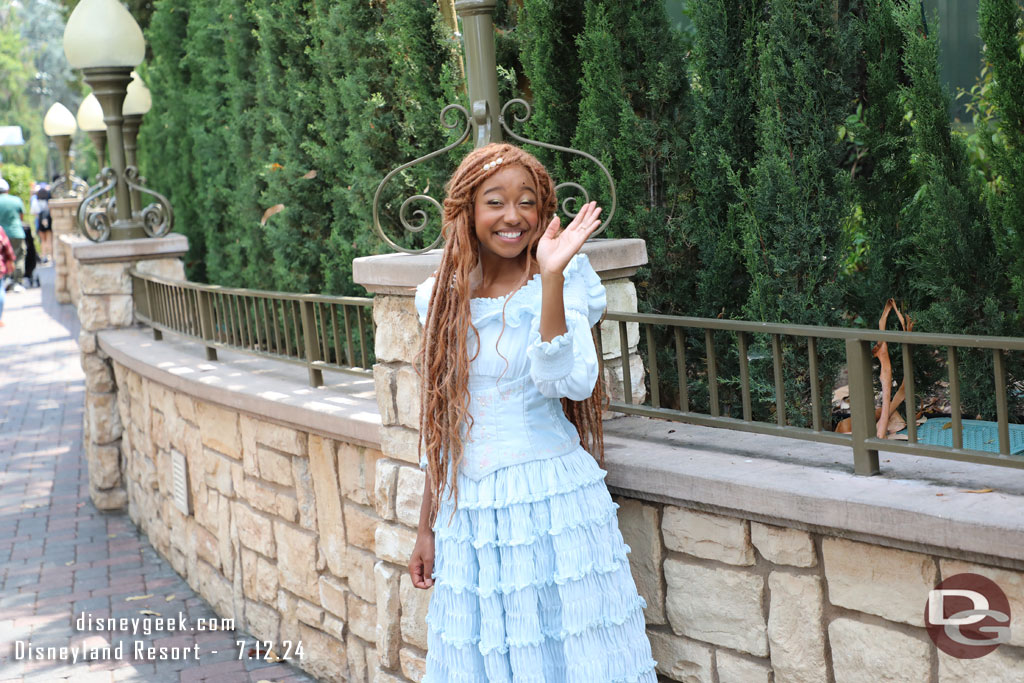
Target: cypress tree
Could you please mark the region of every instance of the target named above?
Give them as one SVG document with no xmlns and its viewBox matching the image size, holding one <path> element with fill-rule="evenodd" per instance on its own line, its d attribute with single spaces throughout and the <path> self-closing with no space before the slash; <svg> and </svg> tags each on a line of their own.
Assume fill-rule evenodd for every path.
<svg viewBox="0 0 1024 683">
<path fill-rule="evenodd" d="M 985 57 L 993 76 L 987 95 L 989 106 L 988 117 L 978 120 L 982 139 L 997 180 L 989 189 L 987 197 L 995 243 L 1004 265 L 1011 277 L 1011 284 L 1015 298 L 1014 325 L 1016 335 L 1024 334 L 1024 14 L 1021 5 L 1014 0 L 981 0 L 979 8 L 979 27 L 985 47 Z"/>
<path fill-rule="evenodd" d="M 896 21 L 894 0 L 865 0 L 858 9 L 858 22 L 861 44 L 855 111 L 849 115 L 840 130 L 848 147 L 843 167 L 848 169 L 853 182 L 855 206 L 846 224 L 849 251 L 842 266 L 847 278 L 847 306 L 861 325 L 872 326 L 889 298 L 895 298 L 905 309 L 910 297 L 906 253 L 909 248 L 909 234 L 899 214 L 918 190 L 918 184 L 910 165 L 911 143 L 903 91 L 908 82 L 903 63 L 903 35 Z"/>
<path fill-rule="evenodd" d="M 934 27 L 938 19 L 929 22 L 932 33 L 925 35 L 917 8 L 897 8 L 896 15 L 905 40 L 905 67 L 910 83 L 903 91 L 907 101 L 913 133 L 911 163 L 919 189 L 902 214 L 912 233 L 913 252 L 910 258 L 912 312 L 917 313 L 918 331 L 975 334 L 1002 334 L 1012 332 L 1005 295 L 1008 290 L 1007 273 L 1001 268 L 983 199 L 980 180 L 971 170 L 962 138 L 952 134 L 947 114 L 949 98 L 941 83 L 938 70 L 938 46 Z M 961 367 L 964 408 L 970 413 L 994 415 L 991 356 L 987 353 L 965 353 Z"/>
<path fill-rule="evenodd" d="M 832 4 L 803 0 L 772 0 L 757 37 L 758 77 L 755 86 L 757 154 L 747 187 L 734 180 L 740 199 L 736 209 L 751 286 L 744 311 L 753 320 L 818 325 L 839 325 L 842 320 L 842 295 L 838 272 L 849 191 L 848 176 L 839 169 L 843 148 L 836 139 L 836 130 L 845 115 L 850 93 L 845 81 L 849 73 L 847 42 L 852 39 L 848 15 L 834 15 Z M 791 423 L 802 424 L 807 418 L 809 387 L 805 379 L 806 355 L 802 349 L 785 347 L 787 416 Z M 841 351 L 835 344 L 820 344 L 819 369 L 825 397 L 841 361 Z M 761 391 L 770 387 L 770 369 L 756 363 L 751 369 Z"/>
</svg>

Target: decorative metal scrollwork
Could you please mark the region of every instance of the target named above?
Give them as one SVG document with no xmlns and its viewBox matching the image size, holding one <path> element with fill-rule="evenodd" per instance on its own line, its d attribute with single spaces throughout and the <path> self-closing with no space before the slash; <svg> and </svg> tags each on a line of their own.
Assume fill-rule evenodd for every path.
<svg viewBox="0 0 1024 683">
<path fill-rule="evenodd" d="M 140 178 L 138 168 L 134 166 L 128 166 L 125 171 L 125 179 L 129 189 L 150 195 L 156 199 L 156 203 L 151 203 L 141 210 L 140 215 L 143 229 L 148 237 L 161 237 L 169 233 L 173 227 L 173 208 L 165 196 L 142 185 L 144 179 Z"/>
<path fill-rule="evenodd" d="M 526 138 L 517 134 L 509 127 L 506 112 L 512 106 L 522 107 L 526 112 L 522 115 L 515 114 L 513 118 L 518 123 L 525 123 L 532 114 L 532 108 L 529 103 L 522 99 L 517 98 L 508 101 L 503 105 L 499 119 L 500 124 L 506 135 L 519 143 L 533 145 L 552 150 L 581 156 L 596 164 L 605 176 L 608 182 L 611 200 L 611 204 L 605 219 L 591 237 L 599 235 L 604 231 L 614 216 L 617 205 L 617 199 L 614 181 L 610 173 L 604 165 L 592 155 L 582 151 Z M 571 218 L 575 216 L 578 211 L 573 211 L 570 206 L 581 206 L 590 201 L 589 194 L 583 186 L 573 182 L 563 182 L 556 185 L 556 195 L 559 190 L 565 188 L 571 188 L 583 196 L 580 203 L 578 195 L 567 197 L 561 204 L 562 211 Z"/>
<path fill-rule="evenodd" d="M 410 249 L 400 245 L 386 235 L 380 223 L 379 214 L 379 203 L 383 188 L 392 178 L 411 167 L 448 152 L 467 141 L 471 134 L 471 117 L 466 108 L 458 104 L 449 104 L 439 113 L 440 124 L 447 129 L 452 130 L 458 128 L 459 120 L 448 122 L 448 114 L 454 111 L 461 113 L 465 123 L 465 129 L 456 141 L 440 149 L 398 167 L 386 175 L 378 186 L 373 199 L 373 223 L 378 236 L 396 251 L 413 254 L 423 253 L 437 247 L 443 239 L 443 234 L 439 231 L 437 238 L 429 245 L 421 249 Z M 402 225 L 405 230 L 413 233 L 422 232 L 428 224 L 429 218 L 424 209 L 416 209 L 411 216 L 419 222 L 415 223 L 410 222 L 408 211 L 411 204 L 418 201 L 426 201 L 442 214 L 442 206 L 436 199 L 424 194 L 416 194 L 404 200 L 400 207 L 399 216 Z"/>
<path fill-rule="evenodd" d="M 73 174 L 69 176 L 62 175 L 53 184 L 50 191 L 53 198 L 76 198 L 86 196 L 90 189 L 88 183 L 83 179 Z"/>
<path fill-rule="evenodd" d="M 104 195 L 113 192 L 117 182 L 116 174 L 113 168 L 104 167 L 97 176 L 97 184 L 88 189 L 88 193 L 79 206 L 77 218 L 77 224 L 82 235 L 94 242 L 106 241 L 110 237 L 111 223 L 111 216 L 115 215 L 113 204 L 115 198 L 112 194 L 104 199 Z"/>
</svg>

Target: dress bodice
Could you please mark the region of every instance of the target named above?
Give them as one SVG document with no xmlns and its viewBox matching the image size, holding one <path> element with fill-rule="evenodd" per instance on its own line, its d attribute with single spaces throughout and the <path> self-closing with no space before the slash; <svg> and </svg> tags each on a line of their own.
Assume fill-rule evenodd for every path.
<svg viewBox="0 0 1024 683">
<path fill-rule="evenodd" d="M 477 334 L 470 330 L 467 345 L 470 357 L 469 402 L 471 424 L 463 425 L 463 456 L 460 472 L 475 479 L 512 464 L 564 455 L 580 447 L 578 432 L 562 411 L 560 399 L 566 397 L 580 401 L 590 396 L 597 380 L 598 364 L 591 328 L 602 316 L 606 305 L 605 289 L 585 254 L 577 254 L 566 268 L 563 294 L 567 332 L 547 342 L 541 341 L 539 331 L 542 285 L 539 275 L 508 296 L 471 299 L 471 319 Z M 434 283 L 433 276 L 417 287 L 415 304 L 422 324 L 425 320 Z"/>
</svg>

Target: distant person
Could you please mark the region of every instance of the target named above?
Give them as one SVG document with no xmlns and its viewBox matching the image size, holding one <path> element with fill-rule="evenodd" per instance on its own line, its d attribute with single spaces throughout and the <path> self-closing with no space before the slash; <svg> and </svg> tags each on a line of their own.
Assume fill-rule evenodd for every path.
<svg viewBox="0 0 1024 683">
<path fill-rule="evenodd" d="M 41 183 L 34 196 L 36 201 L 36 226 L 41 245 L 41 263 L 47 263 L 53 258 L 52 229 L 52 218 L 49 206 L 49 201 L 52 196 L 47 183 Z"/>
<path fill-rule="evenodd" d="M 13 247 L 5 232 L 0 229 L 0 328 L 5 325 L 2 319 L 6 289 L 5 282 L 7 274 L 14 272 L 15 262 L 15 256 Z"/>
<path fill-rule="evenodd" d="M 12 272 L 7 275 L 12 279 L 5 288 L 9 291 L 20 292 L 24 291 L 21 281 L 24 273 L 24 262 L 26 250 L 25 232 L 23 226 L 24 203 L 20 198 L 10 195 L 10 186 L 6 180 L 0 179 L 0 225 L 12 245 L 15 256 L 15 264 Z"/>
</svg>

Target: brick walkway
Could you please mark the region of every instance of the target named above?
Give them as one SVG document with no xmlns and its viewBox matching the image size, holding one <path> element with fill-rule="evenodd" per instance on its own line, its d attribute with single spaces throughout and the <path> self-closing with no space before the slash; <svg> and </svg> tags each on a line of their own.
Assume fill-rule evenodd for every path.
<svg viewBox="0 0 1024 683">
<path fill-rule="evenodd" d="M 90 503 L 82 443 L 84 381 L 77 348 L 78 322 L 72 307 L 54 302 L 52 267 L 40 270 L 43 287 L 18 294 L 8 293 L 0 336 L 0 681 L 69 681 L 86 683 L 115 681 L 176 682 L 215 680 L 224 683 L 239 681 L 313 681 L 309 676 L 286 664 L 247 658 L 254 639 L 239 631 L 191 632 L 217 616 L 157 553 L 124 512 L 101 513 Z M 35 648 L 103 648 L 123 643 L 123 657 L 113 650 L 94 661 L 45 659 L 16 659 L 18 641 Z M 93 618 L 139 618 L 139 633 L 79 630 L 75 622 L 83 612 Z M 134 656 L 137 647 L 178 648 L 189 656 L 166 660 Z M 157 628 L 158 617 L 180 619 L 186 631 L 179 633 Z M 140 630 L 148 627 L 153 633 L 147 636 Z"/>
</svg>

